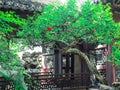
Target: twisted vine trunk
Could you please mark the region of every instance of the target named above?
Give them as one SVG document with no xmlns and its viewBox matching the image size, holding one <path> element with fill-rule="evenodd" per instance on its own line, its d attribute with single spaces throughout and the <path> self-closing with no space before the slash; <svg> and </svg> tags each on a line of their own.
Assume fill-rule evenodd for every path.
<svg viewBox="0 0 120 90">
<path fill-rule="evenodd" d="M 89 59 L 87 55 L 82 52 L 78 49 L 74 48 L 71 48 L 67 50 L 66 53 L 72 53 L 77 54 L 82 58 L 84 59 L 82 60 L 85 60 L 88 66 L 88 67 L 92 74 L 93 74 L 97 77 L 95 78 L 99 78 L 97 79 L 99 80 L 101 84 L 103 84 L 107 85 L 107 83 L 105 79 L 97 70 L 92 64 Z"/>
</svg>

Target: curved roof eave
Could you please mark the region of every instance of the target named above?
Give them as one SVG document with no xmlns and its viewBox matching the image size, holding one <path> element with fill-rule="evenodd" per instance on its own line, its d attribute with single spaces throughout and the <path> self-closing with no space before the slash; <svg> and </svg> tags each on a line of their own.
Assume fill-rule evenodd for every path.
<svg viewBox="0 0 120 90">
<path fill-rule="evenodd" d="M 7 8 L 16 9 L 23 10 L 34 11 L 38 11 L 41 7 L 42 9 L 43 5 L 47 4 L 53 0 L 0 0 L 0 8 Z"/>
</svg>

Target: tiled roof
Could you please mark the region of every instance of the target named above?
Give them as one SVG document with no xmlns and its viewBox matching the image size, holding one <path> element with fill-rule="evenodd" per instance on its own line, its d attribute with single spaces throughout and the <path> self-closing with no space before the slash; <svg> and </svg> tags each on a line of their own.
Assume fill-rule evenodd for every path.
<svg viewBox="0 0 120 90">
<path fill-rule="evenodd" d="M 61 1 L 59 0 L 0 0 L 0 9 L 1 7 L 4 8 L 18 9 L 23 10 L 36 11 L 40 10 L 38 9 L 40 8 L 45 4 L 47 4 L 54 1 Z M 111 2 L 113 10 L 114 11 L 120 11 L 120 1 L 118 0 L 114 0 L 114 2 Z M 98 2 L 102 0 L 100 0 L 90 0 L 93 2 Z M 86 0 L 78 0 L 78 3 L 81 3 Z"/>
<path fill-rule="evenodd" d="M 45 3 L 46 0 L 0 0 L 0 9 L 1 7 L 4 8 L 9 8 L 16 9 L 25 10 L 34 11 L 38 11 L 40 7 L 41 8 L 44 4 L 46 4 L 51 0 L 47 0 L 47 3 L 46 1 Z"/>
</svg>

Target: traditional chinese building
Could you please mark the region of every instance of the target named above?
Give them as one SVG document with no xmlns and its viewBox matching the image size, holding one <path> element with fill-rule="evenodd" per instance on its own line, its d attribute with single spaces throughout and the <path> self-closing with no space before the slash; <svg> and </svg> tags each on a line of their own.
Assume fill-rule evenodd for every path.
<svg viewBox="0 0 120 90">
<path fill-rule="evenodd" d="M 70 85 L 74 84 L 73 85 L 72 87 L 74 87 L 74 85 L 78 85 L 76 86 L 79 87 L 79 85 L 84 86 L 89 86 L 90 84 L 90 74 L 91 74 L 85 61 L 80 58 L 79 56 L 72 54 L 63 54 L 56 48 L 55 47 L 54 51 L 52 47 L 42 46 L 42 48 L 40 52 L 39 53 L 37 52 L 29 53 L 29 55 L 37 57 L 37 61 L 35 61 L 39 63 L 35 64 L 34 66 L 34 62 L 31 67 L 30 64 L 29 65 L 27 68 L 32 67 L 33 68 L 39 67 L 40 70 L 41 67 L 41 72 L 52 72 L 52 74 L 59 74 L 58 78 L 59 77 L 61 77 L 66 80 L 64 84 L 67 86 L 61 86 L 68 88 L 66 83 L 71 83 Z M 105 62 L 105 54 L 111 52 L 111 48 L 110 45 L 103 45 L 96 47 L 92 47 L 85 42 L 85 43 L 75 46 L 85 53 L 88 54 L 89 58 L 91 59 L 93 63 L 99 71 L 106 79 L 109 85 L 111 85 L 115 80 L 115 73 L 116 73 L 115 69 L 110 62 Z M 0 10 L 5 11 L 10 11 L 8 10 L 14 11 L 19 15 L 24 18 L 26 18 L 28 14 L 29 15 L 33 15 L 33 12 L 36 11 L 38 12 L 39 8 L 41 8 L 46 4 L 50 2 L 52 0 L 47 0 L 47 2 L 44 0 L 0 0 Z M 103 3 L 110 2 L 111 4 L 113 15 L 113 17 L 116 22 L 120 21 L 120 1 L 118 0 L 107 0 Z M 24 55 L 25 56 L 21 59 L 29 58 L 28 54 Z M 73 80 L 74 81 L 69 81 L 69 80 Z M 53 88 L 56 87 L 55 85 Z M 95 2 L 97 1 L 95 0 L 94 0 Z M 39 64 L 40 61 L 41 64 Z M 61 79 L 62 78 L 58 79 L 61 80 Z M 39 44 L 38 46 L 40 47 Z M 36 59 L 31 59 L 34 60 Z M 52 87 L 51 85 L 50 87 Z M 76 77 L 78 78 L 75 78 Z"/>
</svg>

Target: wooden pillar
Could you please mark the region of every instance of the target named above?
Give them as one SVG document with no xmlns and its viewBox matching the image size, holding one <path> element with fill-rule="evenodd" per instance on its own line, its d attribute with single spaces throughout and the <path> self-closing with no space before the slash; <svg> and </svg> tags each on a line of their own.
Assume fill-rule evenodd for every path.
<svg viewBox="0 0 120 90">
<path fill-rule="evenodd" d="M 116 82 L 116 68 L 117 67 L 113 66 L 113 82 Z"/>
<path fill-rule="evenodd" d="M 89 72 L 89 69 L 87 65 L 86 61 L 81 59 L 81 72 Z M 87 41 L 83 41 L 85 42 L 82 44 L 82 50 L 80 51 L 83 51 L 86 55 L 88 52 L 88 45 Z"/>
<path fill-rule="evenodd" d="M 71 57 L 71 73 L 74 73 L 74 54 L 72 54 Z"/>
<path fill-rule="evenodd" d="M 109 83 L 107 84 L 111 86 L 113 82 L 113 77 L 114 79 L 113 75 L 114 77 L 113 73 L 113 69 L 112 64 L 111 62 L 106 62 L 106 81 Z"/>
<path fill-rule="evenodd" d="M 112 62 L 106 62 L 106 80 L 108 83 L 108 85 L 112 85 L 112 84 L 114 80 L 113 77 L 114 79 L 114 72 L 112 64 Z M 111 49 L 111 45 L 108 45 L 108 53 L 110 54 L 112 52 Z"/>
<path fill-rule="evenodd" d="M 62 70 L 62 59 L 61 61 L 62 57 L 62 56 L 60 52 L 58 51 L 60 50 L 55 50 L 55 74 L 61 74 Z"/>
<path fill-rule="evenodd" d="M 70 68 L 69 70 L 70 66 L 70 62 L 69 58 L 70 60 L 68 53 L 66 56 L 66 64 L 65 73 L 69 73 L 69 72 Z"/>
</svg>

